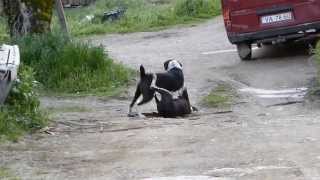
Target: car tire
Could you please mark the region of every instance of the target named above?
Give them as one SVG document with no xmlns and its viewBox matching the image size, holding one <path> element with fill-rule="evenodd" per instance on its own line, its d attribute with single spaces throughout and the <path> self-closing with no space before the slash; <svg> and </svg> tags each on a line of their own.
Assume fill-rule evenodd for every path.
<svg viewBox="0 0 320 180">
<path fill-rule="evenodd" d="M 237 48 L 238 54 L 241 60 L 246 61 L 248 61 L 252 59 L 252 49 L 251 44 L 247 43 L 239 43 L 241 44 L 237 44 Z"/>
</svg>

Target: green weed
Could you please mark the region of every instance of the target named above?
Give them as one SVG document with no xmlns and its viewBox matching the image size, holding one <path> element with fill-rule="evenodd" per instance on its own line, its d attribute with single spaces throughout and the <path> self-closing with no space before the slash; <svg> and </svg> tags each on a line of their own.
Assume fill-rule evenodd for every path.
<svg viewBox="0 0 320 180">
<path fill-rule="evenodd" d="M 221 10 L 220 1 L 218 0 L 178 0 L 174 8 L 176 16 L 179 17 L 190 17 L 203 18 L 207 18 L 220 14 L 220 8 Z"/>
<path fill-rule="evenodd" d="M 7 22 L 5 18 L 0 16 L 0 44 L 1 44 L 8 41 L 9 39 L 9 35 L 7 26 Z"/>
<path fill-rule="evenodd" d="M 317 76 L 314 83 L 312 85 L 309 90 L 309 98 L 313 100 L 317 100 L 318 102 L 320 95 L 320 42 L 318 42 L 316 47 L 314 51 L 316 55 L 315 58 L 315 64 L 317 71 Z"/>
<path fill-rule="evenodd" d="M 318 70 L 317 83 L 320 88 L 320 42 L 318 42 L 316 48 L 315 53 L 316 51 L 316 65 Z"/>
<path fill-rule="evenodd" d="M 21 179 L 17 177 L 12 174 L 10 170 L 6 168 L 0 167 L 0 179 L 7 180 L 18 180 Z"/>
<path fill-rule="evenodd" d="M 58 34 L 52 33 L 51 34 L 27 36 L 17 41 L 21 49 L 21 58 L 24 63 L 34 68 L 36 78 L 43 86 L 44 90 L 61 93 L 93 94 L 100 93 L 110 94 L 110 92 L 127 85 L 129 82 L 129 78 L 132 71 L 120 64 L 114 63 L 105 53 L 103 47 L 94 47 L 89 44 L 73 40 L 68 41 Z"/>
<path fill-rule="evenodd" d="M 88 7 L 67 10 L 66 13 L 67 18 L 70 29 L 73 35 L 77 36 L 81 36 L 94 34 L 113 33 L 120 33 L 155 30 L 172 25 L 188 23 L 210 18 L 219 14 L 221 10 L 220 0 L 174 0 L 170 1 L 164 0 L 107 0 L 109 1 L 99 0 L 96 3 Z M 118 7 L 124 7 L 127 9 L 123 17 L 119 20 L 111 22 L 101 22 L 102 13 Z M 94 15 L 96 17 L 91 21 L 87 20 L 86 16 Z M 55 30 L 57 27 L 57 18 L 55 16 L 54 23 Z"/>
<path fill-rule="evenodd" d="M 235 94 L 232 88 L 228 85 L 223 84 L 219 84 L 216 88 L 212 90 L 209 94 L 202 99 L 202 103 L 206 106 L 213 108 L 225 108 L 230 107 L 234 97 L 234 93 Z"/>
<path fill-rule="evenodd" d="M 44 126 L 47 124 L 47 118 L 40 109 L 40 104 L 37 93 L 34 91 L 37 87 L 37 83 L 34 78 L 34 74 L 32 69 L 26 66 L 22 65 L 19 71 L 19 76 L 20 80 L 14 84 L 7 99 L 6 100 L 5 104 L 0 107 L 0 137 L 15 141 L 23 134 L 26 132 L 31 132 Z"/>
</svg>

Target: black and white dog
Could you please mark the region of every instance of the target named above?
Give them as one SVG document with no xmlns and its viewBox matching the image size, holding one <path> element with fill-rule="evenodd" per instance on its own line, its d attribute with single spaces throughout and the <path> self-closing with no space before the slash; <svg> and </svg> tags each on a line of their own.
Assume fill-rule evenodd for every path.
<svg viewBox="0 0 320 180">
<path fill-rule="evenodd" d="M 140 69 L 140 80 L 137 86 L 135 94 L 129 108 L 129 116 L 133 116 L 132 108 L 133 108 L 136 102 L 141 95 L 142 95 L 142 99 L 137 105 L 139 106 L 144 104 L 152 100 L 154 96 L 155 92 L 155 91 L 154 87 L 152 90 L 151 86 L 156 87 L 158 87 L 169 91 L 170 92 L 175 92 L 180 90 L 183 89 L 184 85 L 184 76 L 181 63 L 180 63 L 176 60 L 169 60 L 164 63 L 164 69 L 167 71 L 163 73 L 146 73 L 144 68 L 141 64 Z"/>
<path fill-rule="evenodd" d="M 156 102 L 159 115 L 167 118 L 172 117 L 183 116 L 189 114 L 191 114 L 194 109 L 190 104 L 189 98 L 188 96 L 187 89 L 185 88 L 183 89 L 182 94 L 177 97 L 179 98 L 174 98 L 171 92 L 165 89 L 154 86 L 151 86 L 151 89 L 154 90 L 161 95 L 160 101 L 156 94 L 154 95 Z"/>
</svg>

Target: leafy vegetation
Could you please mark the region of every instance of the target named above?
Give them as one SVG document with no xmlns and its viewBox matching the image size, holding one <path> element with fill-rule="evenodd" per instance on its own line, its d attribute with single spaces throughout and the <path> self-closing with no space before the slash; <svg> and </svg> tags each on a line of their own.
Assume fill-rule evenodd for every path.
<svg viewBox="0 0 320 180">
<path fill-rule="evenodd" d="M 320 88 L 320 44 L 318 41 L 318 44 L 317 44 L 315 52 L 316 52 L 316 63 L 318 71 L 318 73 L 317 86 L 319 86 Z"/>
<path fill-rule="evenodd" d="M 47 117 L 41 112 L 40 107 L 40 103 L 38 99 L 38 95 L 35 90 L 38 84 L 35 80 L 33 71 L 30 67 L 26 66 L 21 66 L 19 72 L 19 76 L 20 80 L 14 83 L 13 87 L 4 105 L 0 107 L 0 137 L 1 139 L 5 138 L 13 141 L 17 140 L 19 136 L 26 132 L 32 131 L 40 128 L 46 125 L 47 121 Z"/>
<path fill-rule="evenodd" d="M 17 177 L 12 174 L 10 170 L 6 168 L 0 167 L 0 179 L 9 180 L 18 180 L 21 179 Z"/>
<path fill-rule="evenodd" d="M 1 23 L 0 30 L 0 44 L 5 42 L 9 40 L 9 36 L 8 31 L 6 24 L 7 24 L 6 19 L 0 16 L 0 25 Z"/>
<path fill-rule="evenodd" d="M 316 55 L 315 61 L 315 65 L 318 71 L 317 72 L 317 77 L 315 81 L 312 85 L 310 89 L 309 90 L 309 98 L 313 100 L 317 100 L 318 102 L 320 95 L 320 42 L 318 42 L 315 49 L 314 50 L 314 51 Z"/>
<path fill-rule="evenodd" d="M 15 141 L 26 132 L 31 132 L 45 126 L 48 120 L 40 109 L 40 103 L 36 92 L 40 87 L 46 91 L 50 91 L 58 93 L 74 93 L 112 95 L 120 89 L 118 88 L 125 87 L 129 82 L 129 78 L 132 71 L 120 64 L 114 63 L 104 52 L 103 47 L 94 47 L 86 43 L 66 40 L 57 34 L 44 34 L 42 35 L 34 35 L 26 36 L 15 41 L 20 47 L 22 64 L 19 70 L 19 82 L 15 83 L 4 106 L 0 106 L 0 139 L 7 139 Z"/>
<path fill-rule="evenodd" d="M 96 3 L 88 7 L 67 10 L 66 14 L 69 26 L 73 35 L 77 36 L 115 32 L 120 33 L 154 30 L 168 26 L 193 22 L 209 18 L 220 14 L 221 5 L 219 0 L 144 0 L 98 0 Z M 124 15 L 120 20 L 111 22 L 112 21 L 102 22 L 101 19 L 103 13 L 123 6 L 126 10 Z M 54 23 L 57 29 L 57 18 L 55 18 Z M 91 16 L 95 16 L 94 20 L 89 20 Z"/>
<path fill-rule="evenodd" d="M 8 97 L 4 105 L 0 107 L 0 139 L 7 139 L 15 141 L 23 134 L 44 127 L 48 120 L 46 115 L 41 111 L 37 91 L 41 86 L 46 92 L 92 94 L 99 94 L 108 95 L 112 94 L 128 84 L 132 71 L 120 64 L 114 63 L 107 55 L 102 47 L 94 47 L 89 44 L 74 40 L 66 40 L 60 35 L 56 33 L 30 35 L 16 40 L 9 40 L 6 18 L 0 17 L 0 43 L 8 42 L 12 41 L 20 46 L 22 64 L 19 71 L 19 82 L 14 83 L 13 88 Z M 220 0 L 107 0 L 99 0 L 93 5 L 88 7 L 68 10 L 67 15 L 68 21 L 73 35 L 83 35 L 96 34 L 110 32 L 128 32 L 152 30 L 172 25 L 197 21 L 215 16 L 220 13 Z M 125 15 L 119 20 L 113 22 L 109 21 L 103 23 L 100 20 L 102 13 L 117 7 L 124 7 L 127 9 Z M 91 22 L 85 17 L 92 14 L 95 17 Z M 7 176 L 7 172 L 0 169 L 0 176 Z M 57 30 L 57 19 L 55 19 L 53 26 Z"/>
<path fill-rule="evenodd" d="M 49 34 L 27 36 L 17 41 L 21 49 L 21 56 L 22 60 L 25 64 L 34 68 L 36 80 L 40 82 L 46 91 L 62 93 L 94 94 L 101 93 L 107 95 L 124 86 L 129 83 L 129 77 L 132 71 L 120 64 L 114 63 L 105 53 L 103 47 L 95 47 L 85 43 L 73 40 L 70 41 L 55 33 Z"/>
<path fill-rule="evenodd" d="M 234 93 L 232 87 L 231 87 L 228 85 L 223 84 L 219 84 L 216 88 L 212 90 L 209 94 L 202 99 L 203 104 L 209 107 L 214 108 L 221 108 L 230 107 L 234 97 Z"/>
</svg>

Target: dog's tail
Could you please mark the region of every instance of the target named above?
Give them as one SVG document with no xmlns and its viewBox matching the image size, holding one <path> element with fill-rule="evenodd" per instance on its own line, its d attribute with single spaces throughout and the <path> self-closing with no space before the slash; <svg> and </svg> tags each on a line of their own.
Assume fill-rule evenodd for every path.
<svg viewBox="0 0 320 180">
<path fill-rule="evenodd" d="M 145 70 L 146 69 L 142 66 L 144 65 L 140 65 L 140 77 L 144 77 L 146 75 Z"/>
</svg>

